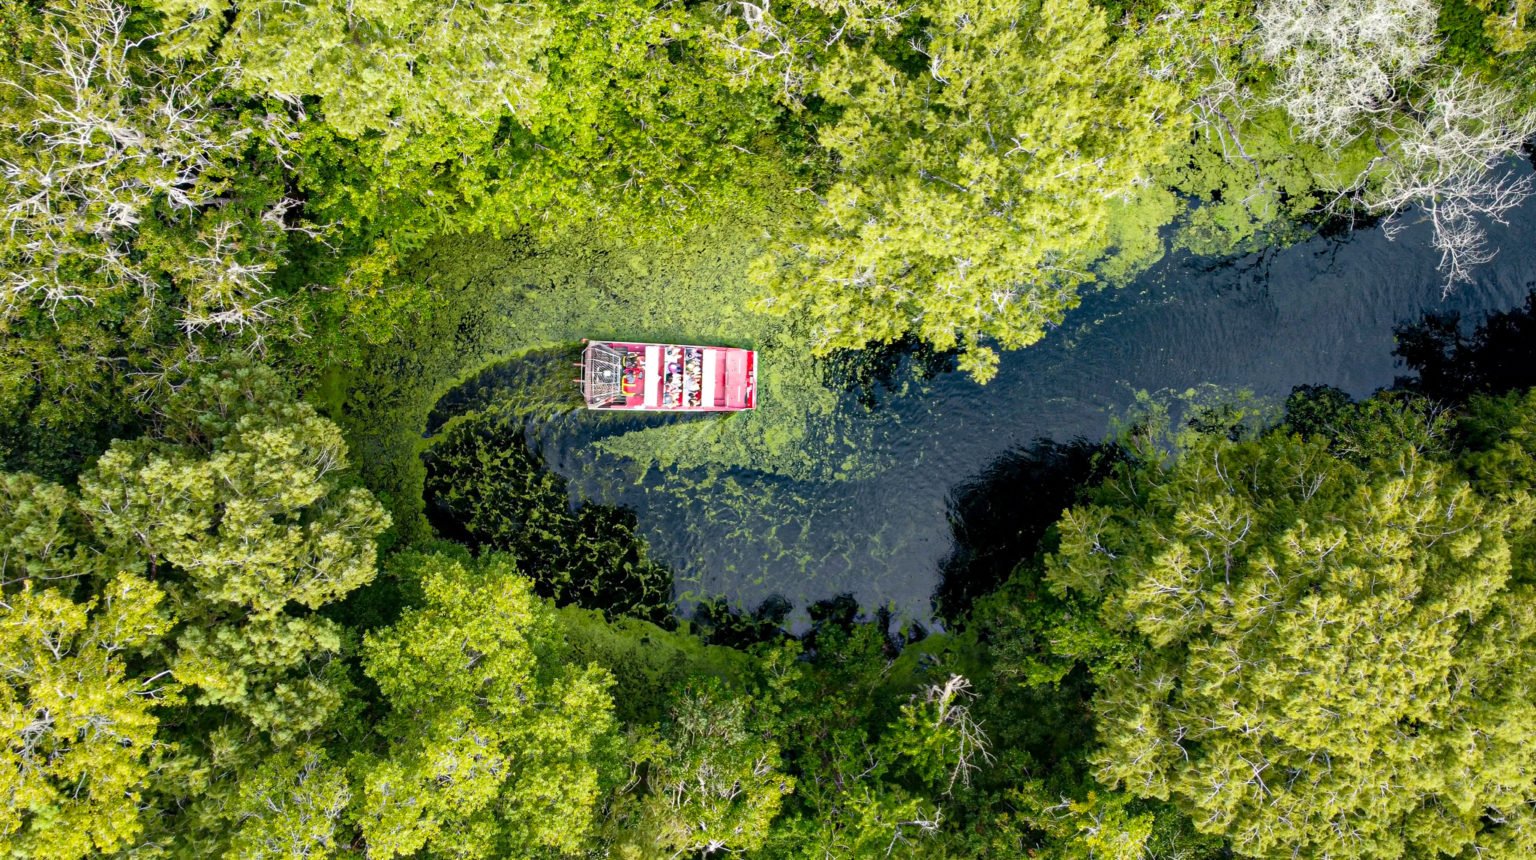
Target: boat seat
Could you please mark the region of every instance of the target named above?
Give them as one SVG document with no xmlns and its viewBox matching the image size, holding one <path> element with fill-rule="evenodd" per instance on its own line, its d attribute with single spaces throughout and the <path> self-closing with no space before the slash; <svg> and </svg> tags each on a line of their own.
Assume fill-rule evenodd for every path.
<svg viewBox="0 0 1536 860">
<path fill-rule="evenodd" d="M 662 380 L 662 352 L 661 347 L 653 345 L 645 346 L 644 353 L 643 373 L 644 395 L 643 406 L 652 410 L 660 405 L 660 392 Z"/>
<path fill-rule="evenodd" d="M 746 361 L 747 351 L 739 349 L 730 349 L 725 351 L 725 365 L 724 382 L 725 406 L 733 408 L 740 408 L 746 406 L 746 394 L 747 382 Z"/>
</svg>

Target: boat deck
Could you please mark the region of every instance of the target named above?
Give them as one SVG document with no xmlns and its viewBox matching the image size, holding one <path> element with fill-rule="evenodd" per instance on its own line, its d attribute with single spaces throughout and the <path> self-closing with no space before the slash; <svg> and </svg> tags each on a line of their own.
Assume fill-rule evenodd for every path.
<svg viewBox="0 0 1536 860">
<path fill-rule="evenodd" d="M 583 388 L 588 406 L 595 409 L 673 411 L 736 411 L 755 408 L 755 353 L 751 350 L 728 347 L 673 345 L 626 342 L 589 342 L 583 357 Z"/>
</svg>

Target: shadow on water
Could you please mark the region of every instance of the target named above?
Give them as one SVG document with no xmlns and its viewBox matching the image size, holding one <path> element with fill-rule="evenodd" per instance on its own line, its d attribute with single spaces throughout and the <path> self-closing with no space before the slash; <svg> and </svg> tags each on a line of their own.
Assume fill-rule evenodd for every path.
<svg viewBox="0 0 1536 860">
<path fill-rule="evenodd" d="M 788 636 L 788 619 L 794 607 L 790 601 L 781 595 L 772 595 L 760 603 L 756 609 L 749 612 L 732 606 L 729 600 L 723 596 L 701 602 L 694 610 L 692 621 L 701 631 L 707 644 L 744 648 Z"/>
<path fill-rule="evenodd" d="M 987 467 L 980 475 L 958 486 L 951 495 L 948 516 L 954 540 L 953 552 L 939 564 L 939 583 L 933 599 L 935 612 L 946 624 L 954 624 L 967 613 L 973 601 L 1003 583 L 1019 563 L 1037 556 L 1043 539 L 1065 509 L 1078 500 L 1083 488 L 1102 479 L 1124 457 L 1118 445 L 1078 439 L 1063 443 L 1042 439 L 1008 453 Z"/>
<path fill-rule="evenodd" d="M 850 394 L 856 402 L 868 409 L 876 408 L 883 397 L 900 394 L 901 385 L 923 382 L 955 370 L 958 352 L 954 350 L 938 350 L 911 335 L 889 343 L 874 343 L 857 350 L 839 350 L 822 360 L 824 378 L 829 387 Z"/>
<path fill-rule="evenodd" d="M 1394 352 L 1411 371 L 1411 375 L 1398 377 L 1394 387 L 1415 391 L 1446 403 L 1461 403 L 1478 394 L 1495 394 L 1536 386 L 1536 282 L 1522 307 L 1487 313 L 1471 332 L 1461 312 L 1428 313 L 1415 322 L 1396 327 L 1397 345 Z"/>
<path fill-rule="evenodd" d="M 806 656 L 815 657 L 827 632 L 836 631 L 846 636 L 857 627 L 871 627 L 878 631 L 881 651 L 888 658 L 895 658 L 906 646 L 923 640 L 930 633 L 922 624 L 904 616 L 891 606 L 883 606 L 869 612 L 852 593 L 844 593 L 810 603 L 806 608 L 806 618 L 790 621 L 795 605 L 781 596 L 770 597 L 750 613 L 731 607 L 727 599 L 722 597 L 700 603 L 695 610 L 692 620 L 706 643 L 744 649 L 760 644 L 796 638 L 803 644 Z"/>
</svg>

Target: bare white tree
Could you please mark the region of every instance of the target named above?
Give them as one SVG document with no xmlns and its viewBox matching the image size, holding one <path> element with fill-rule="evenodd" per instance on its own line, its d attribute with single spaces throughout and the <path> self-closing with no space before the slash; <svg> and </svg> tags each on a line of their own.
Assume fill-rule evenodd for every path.
<svg viewBox="0 0 1536 860">
<path fill-rule="evenodd" d="M 190 284 L 191 290 L 179 324 L 185 332 L 194 333 L 211 327 L 242 330 L 270 320 L 270 311 L 279 303 L 276 297 L 269 296 L 265 279 L 277 269 L 272 255 L 249 256 L 242 253 L 240 234 L 247 226 L 226 219 L 213 221 L 212 227 L 197 238 L 199 251 L 187 260 L 197 274 Z"/>
<path fill-rule="evenodd" d="M 1521 109 L 1513 92 L 1485 83 L 1456 69 L 1449 72 L 1395 118 L 1394 127 L 1382 133 L 1394 136 L 1377 162 L 1386 167 L 1379 180 L 1367 185 L 1361 201 L 1374 212 L 1390 213 L 1385 225 L 1388 237 L 1395 236 L 1404 226 L 1406 212 L 1417 211 L 1433 225 L 1435 248 L 1440 251 L 1446 291 L 1471 280 L 1471 270 L 1493 258 L 1484 225 L 1488 221 L 1504 223 L 1507 213 L 1532 195 L 1532 176 L 1502 169 L 1536 131 L 1536 110 Z"/>
<path fill-rule="evenodd" d="M 1500 221 L 1532 193 L 1531 179 L 1500 169 L 1536 131 L 1536 113 L 1520 108 L 1513 93 L 1455 69 L 1434 65 L 1437 6 L 1432 0 L 1265 0 L 1258 11 L 1260 56 L 1278 67 L 1279 77 L 1267 101 L 1288 111 L 1298 138 L 1336 149 L 1364 137 L 1373 141 L 1381 154 L 1341 190 L 1336 203 L 1388 216 L 1383 228 L 1390 238 L 1401 232 L 1411 211 L 1430 222 L 1447 291 L 1471 279 L 1471 271 L 1494 257 L 1484 225 Z"/>
<path fill-rule="evenodd" d="M 137 292 L 150 308 L 163 301 L 158 295 L 169 277 L 184 295 L 182 328 L 192 333 L 212 326 L 242 328 L 266 319 L 276 303 L 262 279 L 274 269 L 277 246 L 293 201 L 280 201 L 268 215 L 236 222 L 225 197 L 228 171 L 254 133 L 281 154 L 293 134 L 288 117 L 270 116 L 243 128 L 214 99 L 225 69 L 199 69 L 182 62 L 162 63 L 143 47 L 165 33 L 134 40 L 126 33 L 130 10 L 117 0 L 58 0 L 45 11 L 41 56 L 23 65 L 23 80 L 2 82 L 12 89 L 16 107 L 0 115 L 0 132 L 11 144 L 0 148 L 0 262 L 0 321 L 12 319 L 36 306 L 53 313 L 69 303 L 96 304 L 123 290 Z M 154 219 L 197 229 L 197 249 L 169 263 L 135 247 L 148 222 Z"/>
<path fill-rule="evenodd" d="M 1362 133 L 1362 117 L 1385 115 L 1393 110 L 1398 86 L 1436 54 L 1435 31 L 1438 9 L 1434 0 L 1264 0 L 1258 11 L 1260 57 L 1278 67 L 1280 75 L 1270 99 L 1289 113 L 1301 138 L 1329 146 L 1340 146 Z"/>
<path fill-rule="evenodd" d="M 976 695 L 969 680 L 959 674 L 952 674 L 944 683 L 930 685 L 913 697 L 929 707 L 934 729 L 944 729 L 949 742 L 945 752 L 952 763 L 948 789 L 952 790 L 957 783 L 969 788 L 971 775 L 984 764 L 995 760 L 989 750 L 990 743 L 980 724 L 973 718 L 968 704 Z"/>
<path fill-rule="evenodd" d="M 899 845 L 910 848 L 915 845 L 908 834 L 930 837 L 938 833 L 943 819 L 942 808 L 936 807 L 932 813 L 924 813 L 919 809 L 914 817 L 906 820 L 895 822 L 892 828 L 892 837 L 884 856 L 889 858 Z"/>
</svg>

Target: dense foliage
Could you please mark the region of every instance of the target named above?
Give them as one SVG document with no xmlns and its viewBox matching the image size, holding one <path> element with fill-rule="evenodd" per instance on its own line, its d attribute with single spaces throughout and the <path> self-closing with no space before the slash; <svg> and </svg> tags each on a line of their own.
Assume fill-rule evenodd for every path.
<svg viewBox="0 0 1536 860">
<path fill-rule="evenodd" d="M 1047 568 L 1050 583 L 1097 603 L 1097 623 L 1137 644 L 1098 670 L 1096 777 L 1140 795 L 1178 801 L 1200 829 L 1229 837 L 1233 849 L 1249 856 L 1449 857 L 1474 846 L 1497 857 L 1532 853 L 1530 757 L 1531 695 L 1523 682 L 1535 653 L 1528 632 L 1533 604 L 1528 562 L 1511 552 L 1531 531 L 1533 510 L 1528 490 L 1499 473 L 1503 464 L 1530 459 L 1518 436 L 1471 457 L 1484 466 L 1469 481 L 1444 448 L 1450 422 L 1419 404 L 1384 400 L 1336 418 L 1335 438 L 1272 432 L 1250 442 L 1204 436 L 1169 466 L 1154 462 L 1128 467 L 1061 522 L 1061 546 Z M 1471 421 L 1511 419 L 1479 405 Z"/>
<path fill-rule="evenodd" d="M 1176 87 L 1146 76 L 1136 53 L 1111 51 L 1106 12 L 1082 1 L 1040 4 L 936 3 L 922 12 L 931 23 L 904 54 L 887 59 L 879 50 L 842 48 L 820 69 L 815 88 L 838 119 L 820 129 L 821 142 L 839 157 L 837 180 L 825 193 L 815 218 L 784 238 L 775 268 L 762 276 L 777 287 L 771 302 L 809 310 L 813 344 L 821 349 L 862 346 L 915 334 L 941 350 L 963 345 L 961 365 L 980 379 L 989 378 L 997 357 L 980 339 L 992 338 L 1005 347 L 1028 346 L 1075 304 L 1075 290 L 1109 241 L 1107 223 L 1114 201 L 1134 196 L 1137 185 L 1166 160 L 1170 143 L 1182 130 Z"/>
<path fill-rule="evenodd" d="M 989 856 L 1022 853 L 1067 858 L 1218 855 L 1400 857 L 1469 850 L 1509 858 L 1529 854 L 1530 767 L 1531 557 L 1536 545 L 1536 391 L 1478 398 L 1458 413 L 1406 394 L 1356 403 L 1332 389 L 1298 390 L 1278 427 L 1264 428 L 1211 415 L 1176 436 L 1171 456 L 1140 431 L 1075 468 L 1088 483 L 1043 544 L 1011 544 L 1016 566 L 1004 587 L 978 597 L 956 632 L 904 643 L 842 603 L 812 609 L 813 629 L 796 641 L 760 624 L 736 625 L 738 651 L 634 619 L 557 609 L 535 593 L 569 558 L 526 550 L 516 559 L 484 545 L 478 558 L 451 544 L 394 553 L 384 571 L 394 608 L 372 615 L 354 608 L 374 577 L 374 540 L 388 520 L 367 491 L 337 482 L 347 462 L 335 425 L 291 398 L 271 371 L 239 363 L 181 382 L 142 439 L 114 443 L 71 489 L 18 472 L 3 478 L 6 742 L 18 765 L 7 791 L 6 845 L 21 856 L 71 857 L 160 849 L 186 856 L 576 856 L 599 850 L 629 857 L 707 856 L 721 850 L 763 857 Z"/>
<path fill-rule="evenodd" d="M 1121 285 L 1172 247 L 1218 256 L 1296 240 L 1327 223 L 1430 221 L 1449 290 L 1490 257 L 1484 230 L 1531 194 L 1532 174 L 1510 166 L 1536 128 L 1536 6 L 1526 0 L 1219 0 L 1190 8 L 1161 0 L 793 0 L 711 3 L 646 0 L 311 2 L 247 0 L 0 0 L 0 855 L 19 858 L 752 857 L 1322 858 L 1525 857 L 1535 854 L 1536 420 L 1530 310 L 1496 316 L 1474 335 L 1446 316 L 1401 331 L 1399 351 L 1418 375 L 1363 403 L 1329 389 L 1299 389 L 1276 422 L 1216 409 L 1170 434 L 1154 414 L 1103 444 L 1039 444 L 966 489 L 935 635 L 839 599 L 807 608 L 794 636 L 783 604 L 746 615 L 719 597 L 686 622 L 669 570 L 651 559 L 634 512 L 581 500 L 545 465 L 536 430 L 568 406 L 569 344 L 588 336 L 751 345 L 760 352 L 760 408 L 727 420 L 593 420 L 593 465 L 637 480 L 666 467 L 695 485 L 740 490 L 740 474 L 840 480 L 898 466 L 878 414 L 853 428 L 828 419 L 872 350 L 918 350 L 928 366 L 891 390 L 955 368 L 985 382 L 1006 350 L 1042 339 L 1092 284 Z M 792 493 L 744 498 L 758 520 L 791 530 Z"/>
</svg>

